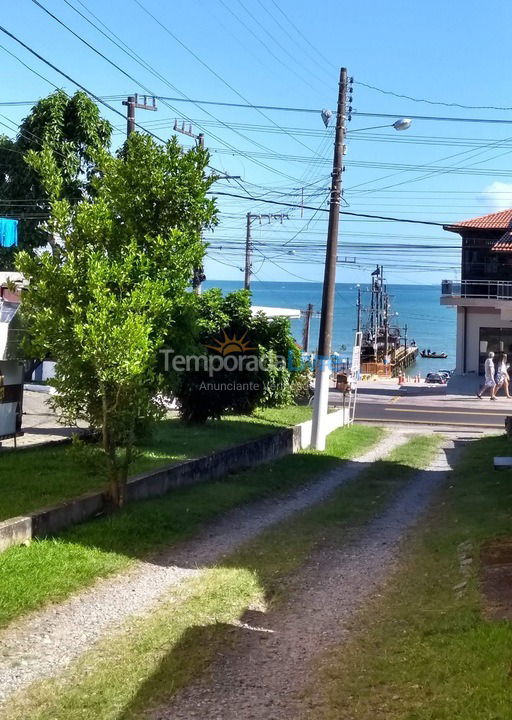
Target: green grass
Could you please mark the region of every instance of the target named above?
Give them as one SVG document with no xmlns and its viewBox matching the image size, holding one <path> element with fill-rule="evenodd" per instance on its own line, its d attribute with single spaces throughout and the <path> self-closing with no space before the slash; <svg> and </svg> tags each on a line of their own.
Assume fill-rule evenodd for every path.
<svg viewBox="0 0 512 720">
<path fill-rule="evenodd" d="M 128 505 L 121 513 L 74 527 L 57 538 L 33 542 L 29 547 L 12 547 L 0 555 L 0 627 L 20 615 L 44 605 L 61 599 L 98 578 L 126 568 L 136 559 L 185 539 L 194 534 L 203 523 L 226 511 L 243 503 L 270 495 L 286 492 L 312 479 L 317 474 L 346 459 L 357 456 L 382 437 L 381 429 L 359 426 L 355 426 L 330 434 L 326 453 L 307 451 L 227 477 L 222 481 L 180 489 L 162 498 Z"/>
<path fill-rule="evenodd" d="M 149 616 L 133 623 L 120 634 L 101 643 L 59 678 L 38 683 L 11 701 L 3 711 L 5 720 L 102 720 L 134 720 L 148 717 L 153 709 L 207 668 L 210 661 L 229 643 L 237 641 L 243 644 L 246 631 L 234 626 L 247 610 L 266 611 L 288 587 L 287 578 L 304 562 L 315 545 L 326 538 L 345 541 L 348 530 L 377 512 L 388 502 L 392 494 L 408 480 L 414 471 L 427 465 L 437 450 L 439 439 L 431 436 L 414 438 L 388 455 L 386 459 L 363 472 L 355 481 L 339 489 L 329 502 L 302 513 L 248 543 L 219 567 L 206 571 L 173 593 L 168 602 Z"/>
<path fill-rule="evenodd" d="M 493 471 L 492 466 L 493 455 L 510 455 L 510 444 L 505 437 L 480 439 L 469 446 L 448 487 L 412 536 L 402 567 L 389 584 L 387 591 L 358 618 L 354 641 L 329 654 L 319 671 L 310 693 L 315 709 L 310 717 L 332 720 L 342 717 L 357 720 L 507 720 L 512 716 L 512 623 L 505 621 L 487 621 L 482 614 L 483 603 L 478 582 L 480 548 L 488 538 L 512 535 L 512 471 Z M 465 552 L 474 560 L 467 568 L 469 576 L 466 580 L 460 564 Z"/>
<path fill-rule="evenodd" d="M 18 695 L 0 710 L 3 720 L 133 720 L 160 695 L 162 682 L 174 690 L 183 686 L 212 659 L 212 654 L 234 622 L 250 607 L 264 608 L 262 591 L 254 574 L 244 569 L 213 569 L 202 573 L 198 579 L 189 581 L 172 594 L 167 602 L 145 619 L 132 622 L 128 631 L 115 637 L 115 641 L 102 641 L 94 650 L 87 653 L 60 679 L 39 682 Z"/>
<path fill-rule="evenodd" d="M 89 491 L 101 489 L 105 482 L 94 466 L 80 459 L 71 447 L 67 446 L 50 447 L 0 453 L 0 520 L 24 514 L 39 508 L 58 503 Z M 152 468 L 207 454 L 220 448 L 237 444 L 283 427 L 290 426 L 308 419 L 311 414 L 311 408 L 300 406 L 291 406 L 286 408 L 258 410 L 253 416 L 233 416 L 201 426 L 184 425 L 177 418 L 160 422 L 153 427 L 148 440 L 142 442 L 138 447 L 139 453 L 131 471 L 133 475 Z"/>
<path fill-rule="evenodd" d="M 250 566 L 260 577 L 271 596 L 280 594 L 282 576 L 293 571 L 307 559 L 316 546 L 326 540 L 343 542 L 349 530 L 371 517 L 386 505 L 397 491 L 409 481 L 414 472 L 428 466 L 438 449 L 442 438 L 438 435 L 421 436 L 415 436 L 389 453 L 385 458 L 374 463 L 352 482 L 342 486 L 334 492 L 328 501 L 289 519 L 275 528 L 271 528 L 232 556 L 232 563 L 236 566 Z"/>
</svg>

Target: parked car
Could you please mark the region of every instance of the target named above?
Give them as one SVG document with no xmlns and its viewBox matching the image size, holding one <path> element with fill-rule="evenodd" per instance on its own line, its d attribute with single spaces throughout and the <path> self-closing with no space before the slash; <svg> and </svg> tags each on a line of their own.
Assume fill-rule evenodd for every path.
<svg viewBox="0 0 512 720">
<path fill-rule="evenodd" d="M 454 370 L 441 369 L 436 372 L 439 372 L 441 374 L 445 374 L 449 377 L 451 377 L 451 376 L 454 371 Z"/>
<path fill-rule="evenodd" d="M 425 379 L 425 383 L 436 384 L 447 384 L 447 379 L 444 377 L 438 372 L 434 372 L 432 373 L 428 373 Z"/>
<path fill-rule="evenodd" d="M 440 370 L 436 372 L 440 375 L 446 380 L 447 383 L 450 378 L 451 377 L 449 372 L 448 371 Z"/>
</svg>

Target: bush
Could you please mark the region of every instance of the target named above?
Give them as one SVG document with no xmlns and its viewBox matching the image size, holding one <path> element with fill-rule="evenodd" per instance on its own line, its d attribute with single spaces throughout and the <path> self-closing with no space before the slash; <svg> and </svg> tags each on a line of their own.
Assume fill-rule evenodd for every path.
<svg viewBox="0 0 512 720">
<path fill-rule="evenodd" d="M 203 422 L 232 413 L 252 413 L 257 406 L 276 407 L 292 403 L 294 399 L 295 378 L 299 373 L 297 369 L 300 352 L 291 334 L 289 320 L 285 318 L 269 318 L 262 313 L 252 316 L 250 292 L 236 291 L 223 296 L 219 289 L 212 289 L 195 298 L 196 324 L 196 355 L 203 358 L 201 366 L 174 373 L 175 391 L 180 407 L 180 413 L 183 419 L 189 422 Z"/>
</svg>

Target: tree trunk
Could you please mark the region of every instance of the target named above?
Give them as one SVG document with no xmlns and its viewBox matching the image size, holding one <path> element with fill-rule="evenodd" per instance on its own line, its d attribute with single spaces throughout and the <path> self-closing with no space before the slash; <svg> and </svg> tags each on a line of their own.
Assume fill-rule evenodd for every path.
<svg viewBox="0 0 512 720">
<path fill-rule="evenodd" d="M 116 444 L 112 434 L 108 406 L 108 397 L 105 389 L 103 389 L 102 398 L 103 419 L 102 436 L 102 441 L 103 449 L 105 453 L 109 496 L 112 507 L 117 508 L 121 507 L 123 499 L 120 487 L 119 468 L 116 455 Z"/>
</svg>

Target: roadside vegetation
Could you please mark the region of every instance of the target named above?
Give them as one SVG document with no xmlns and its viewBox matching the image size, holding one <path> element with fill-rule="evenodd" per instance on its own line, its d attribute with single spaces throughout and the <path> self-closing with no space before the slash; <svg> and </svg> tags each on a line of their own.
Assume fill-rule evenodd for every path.
<svg viewBox="0 0 512 720">
<path fill-rule="evenodd" d="M 481 573 L 482 550 L 489 539 L 500 538 L 510 540 L 512 536 L 512 470 L 493 471 L 493 455 L 510 455 L 510 442 L 504 437 L 489 437 L 470 443 L 448 486 L 411 538 L 401 570 L 391 580 L 386 591 L 359 617 L 354 642 L 339 648 L 325 658 L 310 692 L 311 718 L 329 720 L 347 716 L 346 709 L 350 708 L 350 720 L 384 719 L 389 720 L 503 720 L 512 716 L 511 652 L 512 642 L 512 622 L 487 619 L 492 609 L 482 596 Z M 512 618 L 509 592 L 504 598 Z M 501 586 L 507 591 L 508 581 Z"/>
<path fill-rule="evenodd" d="M 243 546 L 217 568 L 204 571 L 169 595 L 168 601 L 148 616 L 131 623 L 122 633 L 102 642 L 83 657 L 59 678 L 38 683 L 22 693 L 4 708 L 4 720 L 19 720 L 29 716 L 36 720 L 132 720 L 149 717 L 153 709 L 202 672 L 232 637 L 233 627 L 248 610 L 268 611 L 270 604 L 279 603 L 281 594 L 286 592 L 290 576 L 300 568 L 315 547 L 326 540 L 344 543 L 357 527 L 383 509 L 395 492 L 411 478 L 415 471 L 428 465 L 437 451 L 440 439 L 433 436 L 416 436 L 359 475 L 357 480 L 339 488 L 327 502 L 295 516 Z M 328 448 L 329 456 L 339 455 L 338 443 L 352 431 L 363 432 L 367 446 L 371 428 L 354 427 L 349 431 L 333 433 Z M 306 462 L 326 463 L 326 456 L 310 453 L 300 458 Z M 292 458 L 286 458 L 272 465 L 281 477 Z"/>
<path fill-rule="evenodd" d="M 310 450 L 228 476 L 222 481 L 180 489 L 162 498 L 130 504 L 120 513 L 74 527 L 56 538 L 32 542 L 28 547 L 12 547 L 0 555 L 0 626 L 7 624 L 13 618 L 51 602 L 60 600 L 98 578 L 126 568 L 136 560 L 193 535 L 203 523 L 243 503 L 289 491 L 314 479 L 316 475 L 338 463 L 360 455 L 382 437 L 382 431 L 377 428 L 354 426 L 331 434 L 325 454 Z"/>
<path fill-rule="evenodd" d="M 116 153 L 111 146 L 112 125 L 102 118 L 94 102 L 80 91 L 71 98 L 59 90 L 38 101 L 22 123 L 16 141 L 0 136 L 0 155 L 5 166 L 0 173 L 6 187 L 6 207 L 19 196 L 20 188 L 47 208 L 40 218 L 20 222 L 20 249 L 0 252 L 0 265 L 11 262 L 30 282 L 23 288 L 21 307 L 24 331 L 23 345 L 27 361 L 50 357 L 56 362 L 52 405 L 66 425 L 81 423 L 99 433 L 93 466 L 103 479 L 111 510 L 122 508 L 126 500 L 126 484 L 149 426 L 166 416 L 165 397 L 178 397 L 181 419 L 199 424 L 228 415 L 248 415 L 260 407 L 282 407 L 309 393 L 308 379 L 287 318 L 252 315 L 250 292 L 243 290 L 223 295 L 219 288 L 197 295 L 191 289 L 200 274 L 206 250 L 203 233 L 215 227 L 220 219 L 211 190 L 219 176 L 209 168 L 209 152 L 201 146 L 184 149 L 175 136 L 162 145 L 148 135 L 132 132 Z M 44 459 L 57 465 L 51 454 Z M 56 475 L 67 477 L 59 468 Z"/>
<path fill-rule="evenodd" d="M 0 521 L 70 499 L 85 492 L 101 490 L 105 483 L 104 476 L 94 459 L 94 447 L 87 446 L 77 453 L 71 446 L 48 447 L 43 448 L 0 452 Z M 221 448 L 232 446 L 270 432 L 305 421 L 311 417 L 311 408 L 304 406 L 291 406 L 282 408 L 268 408 L 257 410 L 252 416 L 229 416 L 217 421 L 201 425 L 186 425 L 177 418 L 157 422 L 138 444 L 132 468 L 132 475 L 161 466 L 204 455 Z"/>
</svg>

